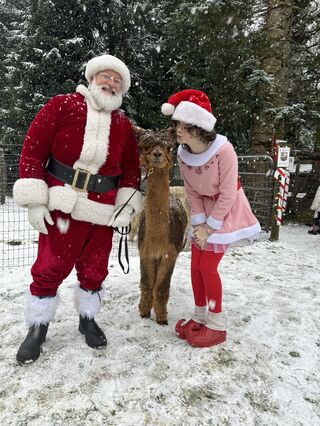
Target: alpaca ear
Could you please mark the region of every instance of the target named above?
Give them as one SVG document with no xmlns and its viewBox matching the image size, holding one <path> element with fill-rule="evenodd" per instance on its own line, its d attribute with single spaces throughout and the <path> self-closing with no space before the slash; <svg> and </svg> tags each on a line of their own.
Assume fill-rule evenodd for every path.
<svg viewBox="0 0 320 426">
<path fill-rule="evenodd" d="M 132 125 L 132 129 L 134 134 L 138 141 L 139 141 L 139 140 L 144 133 L 145 135 L 146 130 L 138 126 Z"/>
</svg>

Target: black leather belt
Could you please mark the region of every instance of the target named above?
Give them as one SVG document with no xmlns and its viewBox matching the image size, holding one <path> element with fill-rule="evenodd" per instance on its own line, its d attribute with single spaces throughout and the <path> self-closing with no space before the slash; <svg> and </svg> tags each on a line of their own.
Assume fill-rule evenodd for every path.
<svg viewBox="0 0 320 426">
<path fill-rule="evenodd" d="M 72 186 L 75 190 L 84 192 L 89 191 L 99 193 L 103 193 L 108 191 L 117 187 L 120 176 L 121 175 L 113 176 L 92 175 L 90 172 L 79 168 L 75 169 L 66 165 L 65 165 L 52 157 L 50 157 L 46 169 L 48 173 L 59 180 Z"/>
</svg>

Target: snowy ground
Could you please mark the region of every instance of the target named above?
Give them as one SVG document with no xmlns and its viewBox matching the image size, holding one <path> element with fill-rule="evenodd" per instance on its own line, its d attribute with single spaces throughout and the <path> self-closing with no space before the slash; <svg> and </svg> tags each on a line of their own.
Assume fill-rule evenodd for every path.
<svg viewBox="0 0 320 426">
<path fill-rule="evenodd" d="M 176 337 L 174 331 L 175 321 L 190 314 L 193 308 L 189 272 L 190 253 L 186 252 L 180 255 L 173 277 L 169 305 L 169 326 L 158 326 L 153 319 L 140 319 L 137 308 L 139 296 L 139 272 L 138 257 L 131 258 L 131 273 L 126 277 L 114 260 L 107 281 L 107 296 L 98 319 L 108 338 L 108 347 L 104 350 L 93 350 L 86 346 L 83 338 L 77 330 L 77 317 L 72 302 L 75 274 L 69 277 L 60 290 L 61 299 L 56 321 L 50 325 L 46 344 L 39 360 L 34 364 L 21 366 L 16 363 L 15 354 L 26 333 L 26 328 L 23 322 L 23 294 L 30 280 L 29 268 L 8 269 L 1 273 L 0 309 L 1 313 L 0 394 L 0 424 L 37 426 L 60 425 L 149 425 L 153 426 L 186 425 L 279 425 L 283 426 L 304 425 L 320 425 L 319 369 L 320 363 L 320 307 L 319 288 L 320 266 L 319 258 L 320 236 L 308 236 L 306 226 L 286 225 L 281 230 L 279 243 L 259 242 L 252 246 L 237 248 L 223 259 L 220 269 L 224 284 L 224 308 L 228 318 L 228 338 L 225 344 L 209 349 L 196 349 Z"/>
</svg>

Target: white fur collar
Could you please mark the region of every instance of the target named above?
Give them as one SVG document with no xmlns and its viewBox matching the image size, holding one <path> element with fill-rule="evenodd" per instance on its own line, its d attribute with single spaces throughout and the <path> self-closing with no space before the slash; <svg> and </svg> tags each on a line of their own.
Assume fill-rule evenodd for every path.
<svg viewBox="0 0 320 426">
<path fill-rule="evenodd" d="M 204 152 L 199 154 L 194 154 L 189 152 L 180 145 L 177 152 L 182 161 L 188 165 L 193 166 L 201 166 L 208 162 L 220 149 L 227 141 L 227 139 L 225 136 L 218 134 L 212 145 Z"/>
<path fill-rule="evenodd" d="M 100 111 L 102 108 L 98 106 L 94 100 L 92 95 L 89 89 L 83 85 L 78 85 L 76 89 L 76 92 L 81 94 L 82 95 L 83 95 L 87 102 L 91 103 L 90 104 L 96 111 Z"/>
</svg>

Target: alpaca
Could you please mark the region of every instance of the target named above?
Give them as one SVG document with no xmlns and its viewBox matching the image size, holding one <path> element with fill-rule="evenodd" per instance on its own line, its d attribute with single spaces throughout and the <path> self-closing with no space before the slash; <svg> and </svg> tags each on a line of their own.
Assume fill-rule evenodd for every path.
<svg viewBox="0 0 320 426">
<path fill-rule="evenodd" d="M 128 236 L 128 240 L 131 242 L 133 242 L 138 232 L 138 230 L 140 219 L 140 212 L 133 217 L 133 218 L 130 224 L 130 231 Z"/>
<path fill-rule="evenodd" d="M 156 132 L 137 128 L 135 132 L 139 142 L 141 166 L 145 169 L 148 176 L 146 186 L 146 194 L 144 207 L 141 213 L 138 234 L 138 247 L 139 251 L 141 276 L 140 285 L 141 294 L 139 306 L 140 317 L 149 318 L 153 307 L 156 318 L 156 322 L 161 325 L 167 325 L 167 307 L 171 278 L 178 254 L 182 250 L 187 222 L 187 214 L 180 200 L 176 197 L 169 194 L 169 171 L 173 165 L 173 153 L 174 143 L 169 134 L 166 130 Z"/>
<path fill-rule="evenodd" d="M 183 251 L 190 251 L 191 249 L 191 242 L 189 238 L 188 237 L 188 231 L 190 228 L 190 206 L 189 206 L 184 186 L 170 186 L 170 194 L 174 195 L 174 196 L 178 197 L 186 211 L 187 217 L 187 222 L 185 236 L 185 240 L 184 244 Z"/>
<path fill-rule="evenodd" d="M 178 198 L 181 202 L 187 214 L 187 225 L 186 229 L 188 230 L 190 226 L 190 208 L 186 196 L 185 188 L 182 186 L 170 186 L 169 188 L 170 194 Z M 132 220 L 129 234 L 128 239 L 131 242 L 133 242 L 137 236 L 140 219 L 140 212 L 134 216 Z M 187 237 L 187 231 L 186 231 L 184 247 L 183 248 L 184 251 L 190 251 L 190 242 Z M 143 202 L 144 205 L 144 199 Z"/>
</svg>

